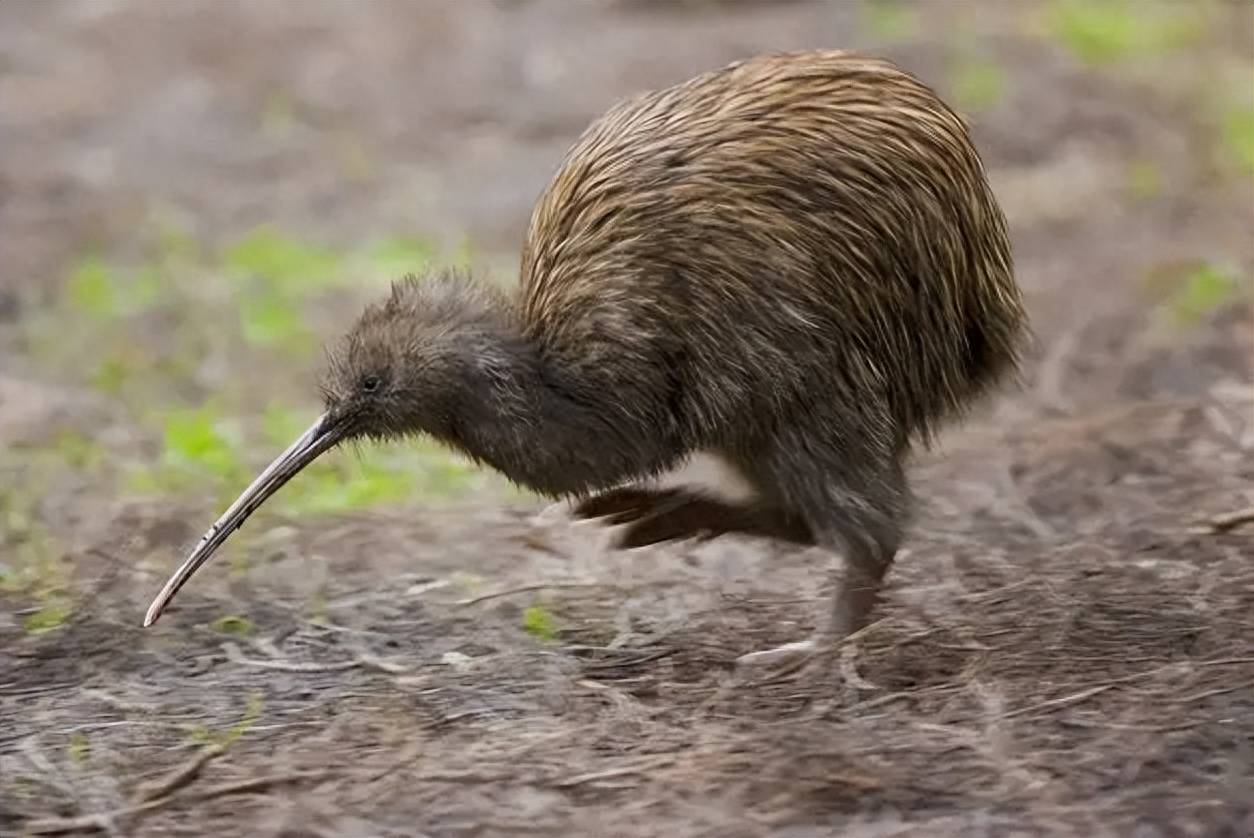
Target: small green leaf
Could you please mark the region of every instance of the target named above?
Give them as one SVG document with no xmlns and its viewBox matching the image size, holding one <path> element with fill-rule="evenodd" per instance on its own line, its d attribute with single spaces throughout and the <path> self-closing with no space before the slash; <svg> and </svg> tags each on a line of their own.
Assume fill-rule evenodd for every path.
<svg viewBox="0 0 1254 838">
<path fill-rule="evenodd" d="M 910 39 L 917 35 L 919 28 L 918 12 L 899 0 L 871 0 L 863 8 L 863 23 L 875 38 L 885 41 L 900 41 Z"/>
<path fill-rule="evenodd" d="M 285 237 L 268 228 L 260 228 L 226 250 L 223 259 L 226 266 L 246 275 L 260 278 L 281 289 L 288 295 L 298 295 L 334 280 L 338 276 L 341 266 L 340 256 L 334 251 Z"/>
<path fill-rule="evenodd" d="M 115 272 L 100 259 L 93 256 L 82 261 L 74 269 L 69 278 L 66 289 L 66 295 L 71 306 L 78 311 L 96 318 L 106 318 L 114 314 L 118 309 L 117 278 Z"/>
<path fill-rule="evenodd" d="M 229 449 L 228 443 L 216 429 L 211 414 L 207 411 L 188 411 L 170 415 L 166 422 L 165 431 L 166 451 L 178 458 L 192 462 L 214 462 L 222 458 Z"/>
<path fill-rule="evenodd" d="M 1203 265 L 1188 276 L 1170 302 L 1170 306 L 1178 321 L 1186 325 L 1196 323 L 1234 299 L 1240 288 L 1239 280 L 1230 273 L 1211 265 Z"/>
<path fill-rule="evenodd" d="M 264 702 L 260 693 L 252 693 L 249 698 L 243 717 L 219 738 L 219 744 L 225 748 L 232 744 L 248 731 L 255 723 L 262 713 Z"/>
<path fill-rule="evenodd" d="M 1094 65 L 1112 64 L 1132 58 L 1152 56 L 1196 43 L 1203 33 L 1203 20 L 1191 3 L 1149 3 L 1142 0 L 1054 0 L 1048 11 L 1049 29 L 1081 60 Z"/>
<path fill-rule="evenodd" d="M 71 272 L 65 290 L 66 299 L 73 310 L 97 320 L 106 320 L 147 310 L 156 303 L 162 292 L 162 277 L 155 267 L 147 267 L 132 275 L 123 275 L 95 255 L 81 261 Z"/>
<path fill-rule="evenodd" d="M 301 318 L 295 305 L 273 296 L 242 300 L 240 307 L 241 330 L 246 341 L 257 346 L 270 346 L 295 343 L 309 335 L 308 330 Z"/>
<path fill-rule="evenodd" d="M 225 731 L 217 732 L 203 725 L 195 725 L 188 728 L 187 735 L 189 741 L 197 744 L 215 746 L 225 749 L 234 743 L 253 726 L 262 713 L 264 702 L 261 694 L 254 692 L 249 697 L 245 711 L 241 719 Z"/>
<path fill-rule="evenodd" d="M 70 736 L 68 746 L 68 753 L 71 761 L 77 764 L 81 764 L 87 761 L 90 756 L 91 750 L 90 743 L 86 735 L 80 731 L 75 731 Z"/>
<path fill-rule="evenodd" d="M 195 744 L 207 745 L 215 743 L 215 735 L 206 725 L 192 725 L 188 730 L 187 735 L 188 740 Z"/>
<path fill-rule="evenodd" d="M 168 415 L 165 421 L 163 465 L 171 469 L 209 475 L 227 481 L 238 481 L 247 476 L 247 468 L 237 455 L 235 442 L 228 439 L 218 428 L 213 414 L 207 407 L 199 410 L 180 411 Z"/>
<path fill-rule="evenodd" d="M 957 62 L 951 73 L 951 83 L 955 101 L 959 108 L 971 112 L 983 111 L 997 104 L 1003 98 L 1005 87 L 1005 74 L 1002 68 L 997 62 L 986 59 L 969 58 Z"/>
<path fill-rule="evenodd" d="M 125 360 L 118 357 L 109 357 L 101 360 L 91 378 L 91 385 L 102 392 L 111 395 L 117 395 L 121 393 L 127 382 L 131 377 L 132 372 Z"/>
<path fill-rule="evenodd" d="M 103 457 L 103 452 L 100 445 L 93 440 L 79 433 L 71 431 L 65 431 L 58 435 L 54 443 L 54 447 L 58 455 L 65 463 L 73 468 L 82 469 L 91 469 L 100 463 Z"/>
<path fill-rule="evenodd" d="M 536 638 L 546 642 L 550 642 L 556 639 L 558 635 L 556 620 L 550 612 L 541 606 L 531 606 L 524 610 L 522 623 L 524 631 Z"/>
<path fill-rule="evenodd" d="M 62 602 L 53 601 L 45 605 L 36 612 L 27 616 L 23 621 L 23 626 L 26 632 L 33 635 L 43 634 L 54 630 L 62 626 L 71 615 L 71 610 L 68 605 Z"/>
<path fill-rule="evenodd" d="M 217 619 L 211 625 L 212 629 L 220 633 L 241 636 L 252 634 L 255 628 L 253 623 L 246 618 L 234 615 L 228 615 Z"/>
<path fill-rule="evenodd" d="M 1243 107 L 1230 110 L 1224 117 L 1222 134 L 1225 153 L 1235 164 L 1250 174 L 1254 174 L 1254 107 Z"/>
</svg>

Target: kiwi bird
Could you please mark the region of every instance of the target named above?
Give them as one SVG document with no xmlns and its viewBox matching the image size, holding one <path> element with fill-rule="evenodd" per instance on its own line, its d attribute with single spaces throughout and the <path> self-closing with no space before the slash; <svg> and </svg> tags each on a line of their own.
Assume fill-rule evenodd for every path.
<svg viewBox="0 0 1254 838">
<path fill-rule="evenodd" d="M 258 506 L 318 455 L 348 439 L 392 440 L 425 433 L 541 495 L 572 502 L 575 514 L 613 524 L 621 547 L 736 532 L 829 549 L 844 560 L 843 578 L 814 638 L 790 645 L 789 651 L 811 652 L 868 624 L 908 522 L 912 503 L 903 464 L 910 451 L 1017 371 L 1028 324 L 1016 280 L 1006 222 L 964 121 L 923 82 L 888 61 L 839 50 L 759 55 L 617 103 L 589 126 L 568 151 L 531 214 L 516 291 L 503 291 L 452 270 L 402 278 L 331 347 L 322 387 L 325 409 L 311 427 L 270 465 L 210 529 L 153 602 L 144 623 L 151 626 L 177 591 Z M 712 458 L 750 489 L 740 500 L 658 482 L 696 456 Z"/>
</svg>

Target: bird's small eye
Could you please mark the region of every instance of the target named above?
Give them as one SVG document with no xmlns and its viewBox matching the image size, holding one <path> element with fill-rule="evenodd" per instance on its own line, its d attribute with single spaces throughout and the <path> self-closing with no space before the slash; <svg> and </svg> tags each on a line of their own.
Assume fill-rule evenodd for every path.
<svg viewBox="0 0 1254 838">
<path fill-rule="evenodd" d="M 362 390 L 368 393 L 375 392 L 379 388 L 381 381 L 379 377 L 375 375 L 366 375 L 361 381 Z"/>
</svg>

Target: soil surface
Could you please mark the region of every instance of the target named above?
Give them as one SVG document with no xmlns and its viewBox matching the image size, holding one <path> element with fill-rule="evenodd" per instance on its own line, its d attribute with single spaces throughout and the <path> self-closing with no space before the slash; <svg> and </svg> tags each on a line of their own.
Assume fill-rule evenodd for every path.
<svg viewBox="0 0 1254 838">
<path fill-rule="evenodd" d="M 1135 4 L 1137 25 L 1092 34 L 1075 2 L 644 2 L 4 0 L 0 11 L 0 834 L 376 836 L 1214 836 L 1254 836 L 1254 310 L 1254 153 L 1249 146 L 1254 9 L 1249 3 Z M 215 317 L 233 294 L 215 271 L 172 268 L 149 309 L 87 321 L 65 309 L 67 286 L 91 309 L 86 257 L 133 265 L 162 223 L 207 252 L 265 226 L 345 251 L 380 233 L 419 235 L 510 282 L 532 203 L 576 134 L 617 98 L 761 51 L 815 46 L 860 48 L 890 56 L 963 105 L 1009 219 L 1036 338 L 1022 387 L 1008 389 L 911 464 L 921 508 L 875 624 L 840 648 L 829 674 L 751 678 L 733 667 L 737 655 L 806 636 L 825 603 L 826 557 L 744 539 L 607 554 L 598 533 L 486 478 L 457 495 L 403 497 L 313 515 L 258 514 L 247 540 L 201 572 L 153 629 L 139 627 L 148 600 L 247 474 L 155 492 L 125 479 L 123 466 L 162 458 L 162 433 L 138 419 L 150 406 L 203 404 L 228 392 L 230 414 L 258 418 L 281 395 L 313 414 L 318 353 L 288 353 L 240 340 L 248 328 Z M 378 289 L 348 286 L 319 297 L 308 318 L 319 340 L 335 336 Z M 103 340 L 114 353 L 133 343 L 155 358 L 136 382 L 105 387 Z M 278 450 L 248 433 L 238 444 L 250 472 Z M 1144 42 L 1156 19 L 1173 14 L 1183 33 Z"/>
</svg>

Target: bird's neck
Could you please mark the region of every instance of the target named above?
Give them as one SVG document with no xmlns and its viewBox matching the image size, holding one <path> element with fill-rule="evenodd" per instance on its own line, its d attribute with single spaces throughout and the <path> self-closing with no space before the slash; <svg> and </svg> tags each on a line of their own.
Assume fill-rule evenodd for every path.
<svg viewBox="0 0 1254 838">
<path fill-rule="evenodd" d="M 636 428 L 613 391 L 551 357 L 541 346 L 527 337 L 513 318 L 502 318 L 494 334 L 481 335 L 467 378 L 466 395 L 451 414 L 444 440 L 474 459 L 495 468 L 516 484 L 553 498 L 590 492 L 635 476 L 642 464 L 657 458 L 639 449 L 650 444 L 651 435 Z"/>
</svg>

